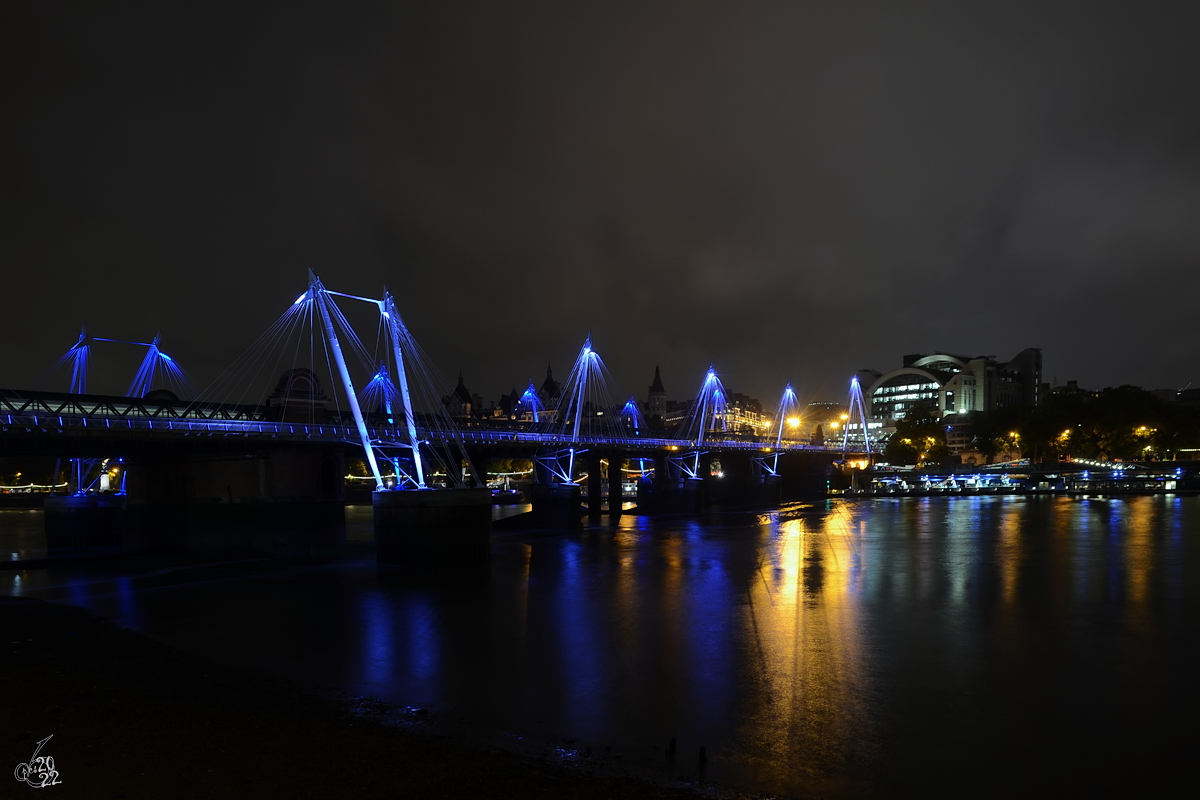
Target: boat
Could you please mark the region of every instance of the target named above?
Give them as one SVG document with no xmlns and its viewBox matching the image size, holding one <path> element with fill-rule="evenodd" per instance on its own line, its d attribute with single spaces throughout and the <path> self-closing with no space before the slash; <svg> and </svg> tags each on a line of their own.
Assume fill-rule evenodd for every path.
<svg viewBox="0 0 1200 800">
<path fill-rule="evenodd" d="M 517 504 L 525 502 L 523 494 L 519 489 L 507 488 L 498 488 L 492 490 L 492 504 Z"/>
</svg>

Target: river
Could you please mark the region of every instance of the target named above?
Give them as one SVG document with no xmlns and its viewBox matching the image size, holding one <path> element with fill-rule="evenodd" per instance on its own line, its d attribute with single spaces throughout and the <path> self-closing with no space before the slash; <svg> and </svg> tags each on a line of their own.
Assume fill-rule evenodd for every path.
<svg viewBox="0 0 1200 800">
<path fill-rule="evenodd" d="M 1012 796 L 1116 786 L 1149 789 L 1185 769 L 1197 706 L 1200 645 L 1200 497 L 1161 495 L 1115 499 L 1035 497 L 900 498 L 796 504 L 768 513 L 655 519 L 630 515 L 567 532 L 497 532 L 490 566 L 432 573 L 377 566 L 369 558 L 370 508 L 348 509 L 349 555 L 333 563 L 192 568 L 135 561 L 0 572 L 0 591 L 77 604 L 189 652 L 239 666 L 286 676 L 306 686 L 380 698 L 513 739 L 563 743 L 566 750 L 623 757 L 621 762 L 650 776 L 699 778 L 753 791 L 806 796 Z M 0 512 L 0 545 L 36 548 L 38 512 Z"/>
</svg>

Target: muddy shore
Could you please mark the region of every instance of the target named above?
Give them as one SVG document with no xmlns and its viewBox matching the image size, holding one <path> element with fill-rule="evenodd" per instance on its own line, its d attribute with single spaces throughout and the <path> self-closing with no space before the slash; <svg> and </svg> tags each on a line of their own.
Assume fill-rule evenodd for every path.
<svg viewBox="0 0 1200 800">
<path fill-rule="evenodd" d="M 209 663 L 71 606 L 28 599 L 0 597 L 0 684 L 5 688 L 0 710 L 4 796 L 21 796 L 32 789 L 15 780 L 10 770 L 31 758 L 38 742 L 53 734 L 40 755 L 52 757 L 61 782 L 51 789 L 54 797 L 120 798 L 167 797 L 650 798 L 683 800 L 700 796 L 688 788 L 654 785 L 606 764 L 598 770 L 466 743 L 419 730 L 420 712 L 409 712 L 417 725 L 384 724 L 397 710 L 368 702 L 349 703 L 306 692 L 286 680 Z"/>
</svg>

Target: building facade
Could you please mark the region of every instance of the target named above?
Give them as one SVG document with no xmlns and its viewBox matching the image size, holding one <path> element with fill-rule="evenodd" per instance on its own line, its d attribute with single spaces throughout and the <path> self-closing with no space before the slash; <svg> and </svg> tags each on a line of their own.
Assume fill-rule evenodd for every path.
<svg viewBox="0 0 1200 800">
<path fill-rule="evenodd" d="M 937 411 L 940 418 L 977 413 L 988 413 L 999 408 L 1037 406 L 1042 398 L 1042 356 L 1040 348 L 1026 348 L 1009 361 L 1001 363 L 991 356 L 971 357 L 940 352 L 904 356 L 902 368 L 874 376 L 867 394 L 871 417 L 882 420 L 900 420 L 918 403 L 926 403 Z"/>
</svg>

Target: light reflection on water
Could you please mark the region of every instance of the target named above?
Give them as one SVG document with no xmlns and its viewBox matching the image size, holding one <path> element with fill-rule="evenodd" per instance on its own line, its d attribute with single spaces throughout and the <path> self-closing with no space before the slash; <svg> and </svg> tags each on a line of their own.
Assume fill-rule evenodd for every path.
<svg viewBox="0 0 1200 800">
<path fill-rule="evenodd" d="M 1004 796 L 1036 780 L 1041 787 L 1110 782 L 1114 770 L 1136 769 L 1140 788 L 1165 771 L 1183 741 L 1165 735 L 1195 698 L 1196 620 L 1200 597 L 1200 498 L 1167 496 L 1104 500 L 1002 497 L 883 499 L 855 504 L 835 502 L 775 515 L 719 515 L 697 520 L 654 520 L 633 516 L 559 535 L 505 536 L 487 569 L 415 574 L 360 561 L 246 574 L 237 570 L 165 582 L 96 568 L 0 572 L 0 589 L 79 604 L 179 646 L 232 663 L 461 716 L 484 728 L 563 738 L 622 752 L 630 763 L 663 774 L 696 775 L 698 747 L 708 748 L 707 777 L 758 790 L 836 796 Z M 348 514 L 348 539 L 369 541 L 369 507 Z M 665 745 L 677 738 L 676 762 L 665 761 Z"/>
<path fill-rule="evenodd" d="M 41 510 L 23 509 L 0 509 L 0 560 L 7 561 L 30 560 L 46 557 L 46 548 L 43 519 L 44 515 Z"/>
</svg>

